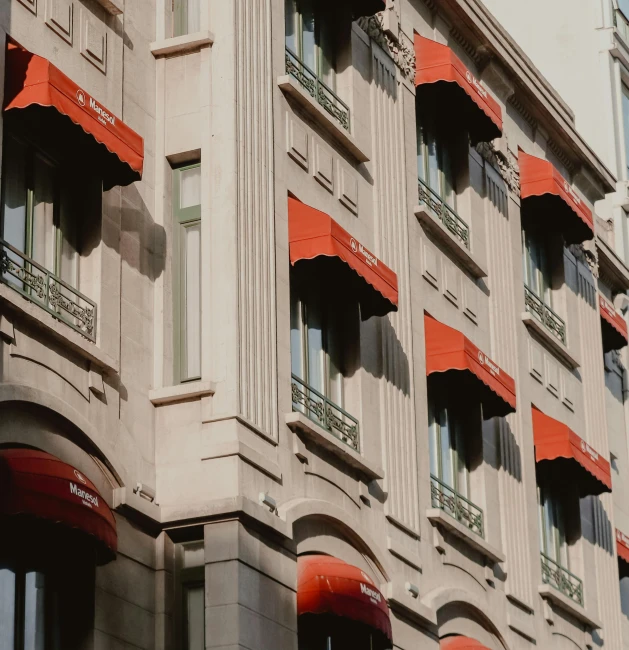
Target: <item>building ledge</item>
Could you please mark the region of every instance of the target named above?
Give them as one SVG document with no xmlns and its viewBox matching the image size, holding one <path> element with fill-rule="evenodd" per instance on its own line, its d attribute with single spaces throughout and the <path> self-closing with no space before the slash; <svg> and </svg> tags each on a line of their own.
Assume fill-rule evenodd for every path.
<svg viewBox="0 0 629 650">
<path fill-rule="evenodd" d="M 613 282 L 612 290 L 624 292 L 629 290 L 629 269 L 625 263 L 621 260 L 613 249 L 603 240 L 597 236 L 596 245 L 598 254 L 600 274 L 604 276 L 604 280 Z"/>
<path fill-rule="evenodd" d="M 308 113 L 326 132 L 340 146 L 360 163 L 369 161 L 369 157 L 358 144 L 353 136 L 330 116 L 300 85 L 291 75 L 285 75 L 278 78 L 277 83 L 282 92 Z"/>
<path fill-rule="evenodd" d="M 96 0 L 108 13 L 114 16 L 123 14 L 123 0 Z"/>
<path fill-rule="evenodd" d="M 199 50 L 200 48 L 213 45 L 214 37 L 212 33 L 206 30 L 190 34 L 169 38 L 154 42 L 150 44 L 150 50 L 155 58 L 179 55 L 193 51 Z"/>
<path fill-rule="evenodd" d="M 435 611 L 421 602 L 419 598 L 413 597 L 409 591 L 398 581 L 386 583 L 384 590 L 388 603 L 392 610 L 413 621 L 421 627 L 436 628 L 438 623 L 437 619 L 437 615 Z"/>
<path fill-rule="evenodd" d="M 384 478 L 384 472 L 382 468 L 369 461 L 360 454 L 338 439 L 332 434 L 299 412 L 292 412 L 285 415 L 285 422 L 292 431 L 300 433 L 316 444 L 322 447 L 371 480 Z"/>
<path fill-rule="evenodd" d="M 478 262 L 475 257 L 466 247 L 459 243 L 446 227 L 443 224 L 436 213 L 428 206 L 424 202 L 414 208 L 414 214 L 428 232 L 430 232 L 463 266 L 474 278 L 483 278 L 488 276 L 487 272 Z"/>
<path fill-rule="evenodd" d="M 206 381 L 196 381 L 188 383 L 154 389 L 149 391 L 149 399 L 155 406 L 159 406 L 177 403 L 207 396 L 212 396 L 215 392 L 215 386 L 214 382 Z"/>
<path fill-rule="evenodd" d="M 554 605 L 578 620 L 593 630 L 597 630 L 602 628 L 602 623 L 597 619 L 590 616 L 582 606 L 572 600 L 550 585 L 546 584 L 541 584 L 538 590 L 543 599 L 551 601 Z"/>
<path fill-rule="evenodd" d="M 532 331 L 545 347 L 553 353 L 572 369 L 576 369 L 580 366 L 579 362 L 574 358 L 566 346 L 564 345 L 544 327 L 545 326 L 529 312 L 526 311 L 522 313 L 522 320 L 528 329 Z"/>
<path fill-rule="evenodd" d="M 459 538 L 487 559 L 494 563 L 503 563 L 506 559 L 504 554 L 484 540 L 483 538 L 473 532 L 449 515 L 438 508 L 431 508 L 427 510 L 426 515 L 430 522 L 434 525 L 442 527 Z"/>
<path fill-rule="evenodd" d="M 100 349 L 97 344 L 93 343 L 65 324 L 55 318 L 39 306 L 29 301 L 11 288 L 0 282 L 0 305 L 3 313 L 10 312 L 18 317 L 22 317 L 46 335 L 52 337 L 62 346 L 66 346 L 79 356 L 90 361 L 93 365 L 102 370 L 105 374 L 114 375 L 119 372 L 119 362 Z"/>
</svg>

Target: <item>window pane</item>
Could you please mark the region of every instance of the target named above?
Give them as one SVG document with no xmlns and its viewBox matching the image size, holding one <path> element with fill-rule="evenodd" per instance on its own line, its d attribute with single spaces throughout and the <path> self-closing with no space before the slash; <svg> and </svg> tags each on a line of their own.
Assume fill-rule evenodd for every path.
<svg viewBox="0 0 629 650">
<path fill-rule="evenodd" d="M 294 283 L 291 283 L 290 295 L 291 303 L 291 371 L 295 376 L 304 379 L 303 358 L 303 351 L 301 305 Z"/>
<path fill-rule="evenodd" d="M 25 252 L 26 222 L 26 180 L 25 176 L 26 164 L 26 148 L 20 143 L 8 135 L 5 139 L 4 152 L 3 205 L 4 224 L 3 229 L 3 238 L 20 251 Z"/>
<path fill-rule="evenodd" d="M 469 485 L 464 435 L 463 428 L 460 421 L 453 421 L 451 427 L 454 431 L 455 437 L 455 455 L 457 466 L 457 478 L 456 489 L 464 497 L 469 498 Z"/>
<path fill-rule="evenodd" d="M 341 321 L 336 310 L 332 309 L 329 314 L 326 342 L 328 357 L 328 369 L 329 391 L 328 397 L 339 406 L 343 407 L 343 386 L 342 363 L 342 352 L 343 348 L 341 338 Z"/>
<path fill-rule="evenodd" d="M 433 133 L 427 130 L 427 146 L 428 168 L 428 183 L 430 187 L 437 195 L 441 196 L 440 177 L 437 143 Z"/>
<path fill-rule="evenodd" d="M 310 69 L 316 72 L 316 54 L 315 31 L 315 17 L 313 4 L 313 0 L 301 0 L 298 5 L 301 10 L 302 30 L 302 60 Z"/>
<path fill-rule="evenodd" d="M 185 350 L 186 378 L 201 377 L 201 306 L 200 282 L 201 274 L 201 223 L 184 228 L 185 284 Z"/>
<path fill-rule="evenodd" d="M 629 618 L 629 576 L 625 576 L 620 578 L 620 590 L 621 606 L 621 610 L 624 615 Z M 0 641 L 0 650 L 5 650 L 2 646 Z"/>
<path fill-rule="evenodd" d="M 323 361 L 324 363 L 323 346 L 323 336 L 322 321 L 319 300 L 308 300 L 306 308 L 307 324 L 308 360 L 308 381 L 309 385 L 322 393 L 325 391 Z"/>
<path fill-rule="evenodd" d="M 627 19 L 629 19 L 629 0 L 618 0 L 618 6 L 619 8 Z"/>
<path fill-rule="evenodd" d="M 73 287 L 78 287 L 78 261 L 76 229 L 76 223 L 73 212 L 72 205 L 68 192 L 63 192 L 61 196 L 59 215 L 59 224 L 60 234 L 59 241 L 62 249 L 58 253 L 58 261 L 59 267 L 56 271 L 62 279 Z"/>
<path fill-rule="evenodd" d="M 440 449 L 442 473 L 441 480 L 447 485 L 454 488 L 454 480 L 452 464 L 453 448 L 452 444 L 449 418 L 447 409 L 440 409 L 439 415 L 440 429 Z"/>
<path fill-rule="evenodd" d="M 333 90 L 335 90 L 335 48 L 334 35 L 331 22 L 325 19 L 328 17 L 321 11 L 318 16 L 319 20 L 319 33 L 318 37 L 319 53 L 319 69 L 317 72 L 321 79 Z"/>
<path fill-rule="evenodd" d="M 285 44 L 287 48 L 296 54 L 299 54 L 297 49 L 298 45 L 295 31 L 296 13 L 295 6 L 296 0 L 285 0 Z"/>
<path fill-rule="evenodd" d="M 198 165 L 191 168 L 179 171 L 180 177 L 180 209 L 196 206 L 201 204 L 201 167 Z"/>
<path fill-rule="evenodd" d="M 450 152 L 448 146 L 442 143 L 441 150 L 442 191 L 441 197 L 452 207 L 455 208 L 455 200 L 454 181 L 452 167 L 452 162 Z"/>
<path fill-rule="evenodd" d="M 629 88 L 623 84 L 622 91 L 622 110 L 624 133 L 626 163 L 626 165 L 629 171 Z"/>
<path fill-rule="evenodd" d="M 429 402 L 429 432 L 430 438 L 429 442 L 430 464 L 430 471 L 433 476 L 440 478 L 440 472 L 438 455 L 439 449 L 439 438 L 438 423 L 435 417 L 435 409 L 433 404 Z"/>
<path fill-rule="evenodd" d="M 43 573 L 38 572 L 27 572 L 25 578 L 24 609 L 24 650 L 44 650 L 45 632 L 45 595 L 44 586 L 45 581 Z"/>
<path fill-rule="evenodd" d="M 0 569 L 0 650 L 14 650 L 14 642 L 15 632 L 14 628 L 15 610 L 15 573 L 9 569 Z"/>
<path fill-rule="evenodd" d="M 204 617 L 204 584 L 185 586 L 184 591 L 186 614 L 187 650 L 205 650 L 205 635 L 204 630 L 205 626 Z"/>
<path fill-rule="evenodd" d="M 422 180 L 426 181 L 426 154 L 425 150 L 426 146 L 426 137 L 425 130 L 420 120 L 419 109 L 417 112 L 417 159 L 418 177 Z"/>
<path fill-rule="evenodd" d="M 55 271 L 54 212 L 55 189 L 54 182 L 54 169 L 38 155 L 34 159 L 32 237 L 32 246 L 31 257 L 49 270 Z"/>
<path fill-rule="evenodd" d="M 200 0 L 187 0 L 187 33 L 192 34 L 200 30 Z"/>
</svg>

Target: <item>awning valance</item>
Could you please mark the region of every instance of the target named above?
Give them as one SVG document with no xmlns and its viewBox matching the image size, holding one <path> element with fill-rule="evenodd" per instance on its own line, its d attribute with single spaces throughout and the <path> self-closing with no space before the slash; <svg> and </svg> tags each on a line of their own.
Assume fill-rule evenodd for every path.
<svg viewBox="0 0 629 650">
<path fill-rule="evenodd" d="M 396 274 L 324 212 L 319 211 L 291 197 L 288 201 L 290 261 L 294 265 L 303 260 L 311 260 L 319 265 L 318 272 L 329 273 L 332 281 L 339 283 L 338 273 L 350 269 L 354 272 L 347 278 L 348 290 L 355 295 L 361 307 L 361 317 L 366 319 L 374 315 L 382 316 L 392 311 L 397 311 L 398 297 L 398 287 Z"/>
<path fill-rule="evenodd" d="M 533 405 L 532 410 L 533 429 L 536 459 L 537 464 L 553 463 L 548 468 L 548 472 L 553 476 L 561 476 L 562 482 L 577 484 L 580 496 L 598 495 L 605 492 L 611 492 L 612 485 L 610 463 L 597 452 L 565 424 L 547 415 Z"/>
<path fill-rule="evenodd" d="M 485 646 L 478 641 L 469 637 L 461 636 L 452 636 L 441 639 L 440 644 L 440 650 L 490 650 Z"/>
<path fill-rule="evenodd" d="M 105 190 L 118 185 L 126 185 L 141 179 L 144 153 L 143 139 L 110 111 L 46 59 L 30 52 L 12 40 L 7 40 L 4 112 L 22 121 L 29 134 L 46 143 L 58 153 L 70 157 L 77 166 L 88 167 L 103 178 Z"/>
<path fill-rule="evenodd" d="M 599 293 L 599 304 L 601 316 L 603 345 L 604 351 L 618 350 L 626 346 L 629 341 L 629 335 L 626 321 L 616 310 L 613 304 L 606 298 Z"/>
<path fill-rule="evenodd" d="M 629 564 L 629 537 L 622 532 L 616 528 L 617 556 L 625 563 Z"/>
<path fill-rule="evenodd" d="M 464 123 L 473 145 L 483 141 L 488 142 L 502 135 L 502 111 L 498 103 L 449 47 L 415 33 L 416 79 L 417 92 L 429 102 L 438 102 L 438 114 L 444 115 L 455 124 Z"/>
<path fill-rule="evenodd" d="M 298 615 L 311 614 L 328 614 L 353 620 L 364 624 L 385 635 L 388 640 L 392 642 L 392 631 L 387 602 L 370 577 L 360 569 L 334 557 L 322 555 L 307 555 L 298 557 L 297 611 Z"/>
<path fill-rule="evenodd" d="M 94 539 L 100 550 L 99 557 L 102 562 L 113 558 L 117 549 L 116 523 L 113 514 L 93 484 L 80 471 L 49 454 L 38 450 L 23 448 L 0 449 L 0 516 L 22 516 L 33 517 L 80 531 Z"/>
<path fill-rule="evenodd" d="M 593 238 L 594 234 L 593 216 L 591 211 L 570 185 L 550 162 L 525 153 L 520 149 L 518 157 L 520 176 L 522 210 L 527 216 L 539 223 L 545 230 L 562 233 L 567 244 L 579 243 Z"/>
<path fill-rule="evenodd" d="M 459 331 L 442 323 L 426 313 L 424 322 L 426 347 L 426 372 L 428 376 L 434 375 L 446 382 L 450 390 L 458 390 L 459 394 L 468 396 L 472 394 L 482 403 L 484 420 L 496 416 L 503 416 L 516 411 L 515 381 L 463 334 Z"/>
</svg>

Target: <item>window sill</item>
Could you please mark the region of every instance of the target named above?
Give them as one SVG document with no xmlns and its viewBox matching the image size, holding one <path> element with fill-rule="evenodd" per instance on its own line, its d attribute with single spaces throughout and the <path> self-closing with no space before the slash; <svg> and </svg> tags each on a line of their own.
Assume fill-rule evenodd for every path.
<svg viewBox="0 0 629 650">
<path fill-rule="evenodd" d="M 161 57 L 174 56 L 194 51 L 206 46 L 211 46 L 214 41 L 214 37 L 212 33 L 208 31 L 202 31 L 195 33 L 169 38 L 151 43 L 150 48 L 151 52 L 155 58 Z"/>
<path fill-rule="evenodd" d="M 382 468 L 370 462 L 361 455 L 339 440 L 333 435 L 301 413 L 297 412 L 292 412 L 285 415 L 285 422 L 292 431 L 303 434 L 310 440 L 336 456 L 350 466 L 360 472 L 370 480 L 381 479 L 385 476 Z"/>
<path fill-rule="evenodd" d="M 442 245 L 446 247 L 473 277 L 478 278 L 483 278 L 488 276 L 487 272 L 483 269 L 469 250 L 459 243 L 443 224 L 433 210 L 424 203 L 414 207 L 414 214 L 428 232 L 430 232 Z"/>
<path fill-rule="evenodd" d="M 123 4 L 123 0 L 95 0 L 110 14 L 114 16 L 123 14 L 123 10 L 122 6 Z"/>
<path fill-rule="evenodd" d="M 459 538 L 487 559 L 493 563 L 503 563 L 506 559 L 503 553 L 491 545 L 478 535 L 468 529 L 449 515 L 438 508 L 431 508 L 427 510 L 426 515 L 430 522 L 434 525 L 442 527 Z"/>
<path fill-rule="evenodd" d="M 278 78 L 277 82 L 280 89 L 296 103 L 300 106 L 342 147 L 349 153 L 360 163 L 368 162 L 370 158 L 360 147 L 352 135 L 339 124 L 304 90 L 294 78 L 289 75 L 285 75 Z"/>
<path fill-rule="evenodd" d="M 149 399 L 153 405 L 160 406 L 182 402 L 207 396 L 212 396 L 215 392 L 215 386 L 214 382 L 206 381 L 196 381 L 194 382 L 186 383 L 173 386 L 169 386 L 149 391 Z"/>
<path fill-rule="evenodd" d="M 119 374 L 119 362 L 101 350 L 96 344 L 89 341 L 62 322 L 58 320 L 37 305 L 28 301 L 15 291 L 4 284 L 0 283 L 0 303 L 6 309 L 26 318 L 31 324 L 56 340 L 60 344 L 68 347 L 78 355 L 86 359 L 109 375 Z"/>
<path fill-rule="evenodd" d="M 572 356 L 567 347 L 547 330 L 542 323 L 531 314 L 526 311 L 522 313 L 522 320 L 528 329 L 534 332 L 541 341 L 543 345 L 557 356 L 572 369 L 576 369 L 580 366 L 579 362 Z"/>
<path fill-rule="evenodd" d="M 550 585 L 546 584 L 541 584 L 538 590 L 542 598 L 551 601 L 554 605 L 578 620 L 593 630 L 597 630 L 602 628 L 602 624 L 599 620 L 589 616 L 584 607 L 575 602 Z"/>
</svg>

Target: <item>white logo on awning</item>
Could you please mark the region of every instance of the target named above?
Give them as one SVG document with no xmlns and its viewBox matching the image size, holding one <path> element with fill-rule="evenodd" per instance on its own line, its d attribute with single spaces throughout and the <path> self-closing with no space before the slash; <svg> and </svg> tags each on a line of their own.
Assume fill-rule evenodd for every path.
<svg viewBox="0 0 629 650">
<path fill-rule="evenodd" d="M 80 106 L 84 107 L 86 102 L 85 95 L 85 94 L 83 90 L 79 89 L 76 94 L 77 100 Z"/>
</svg>

